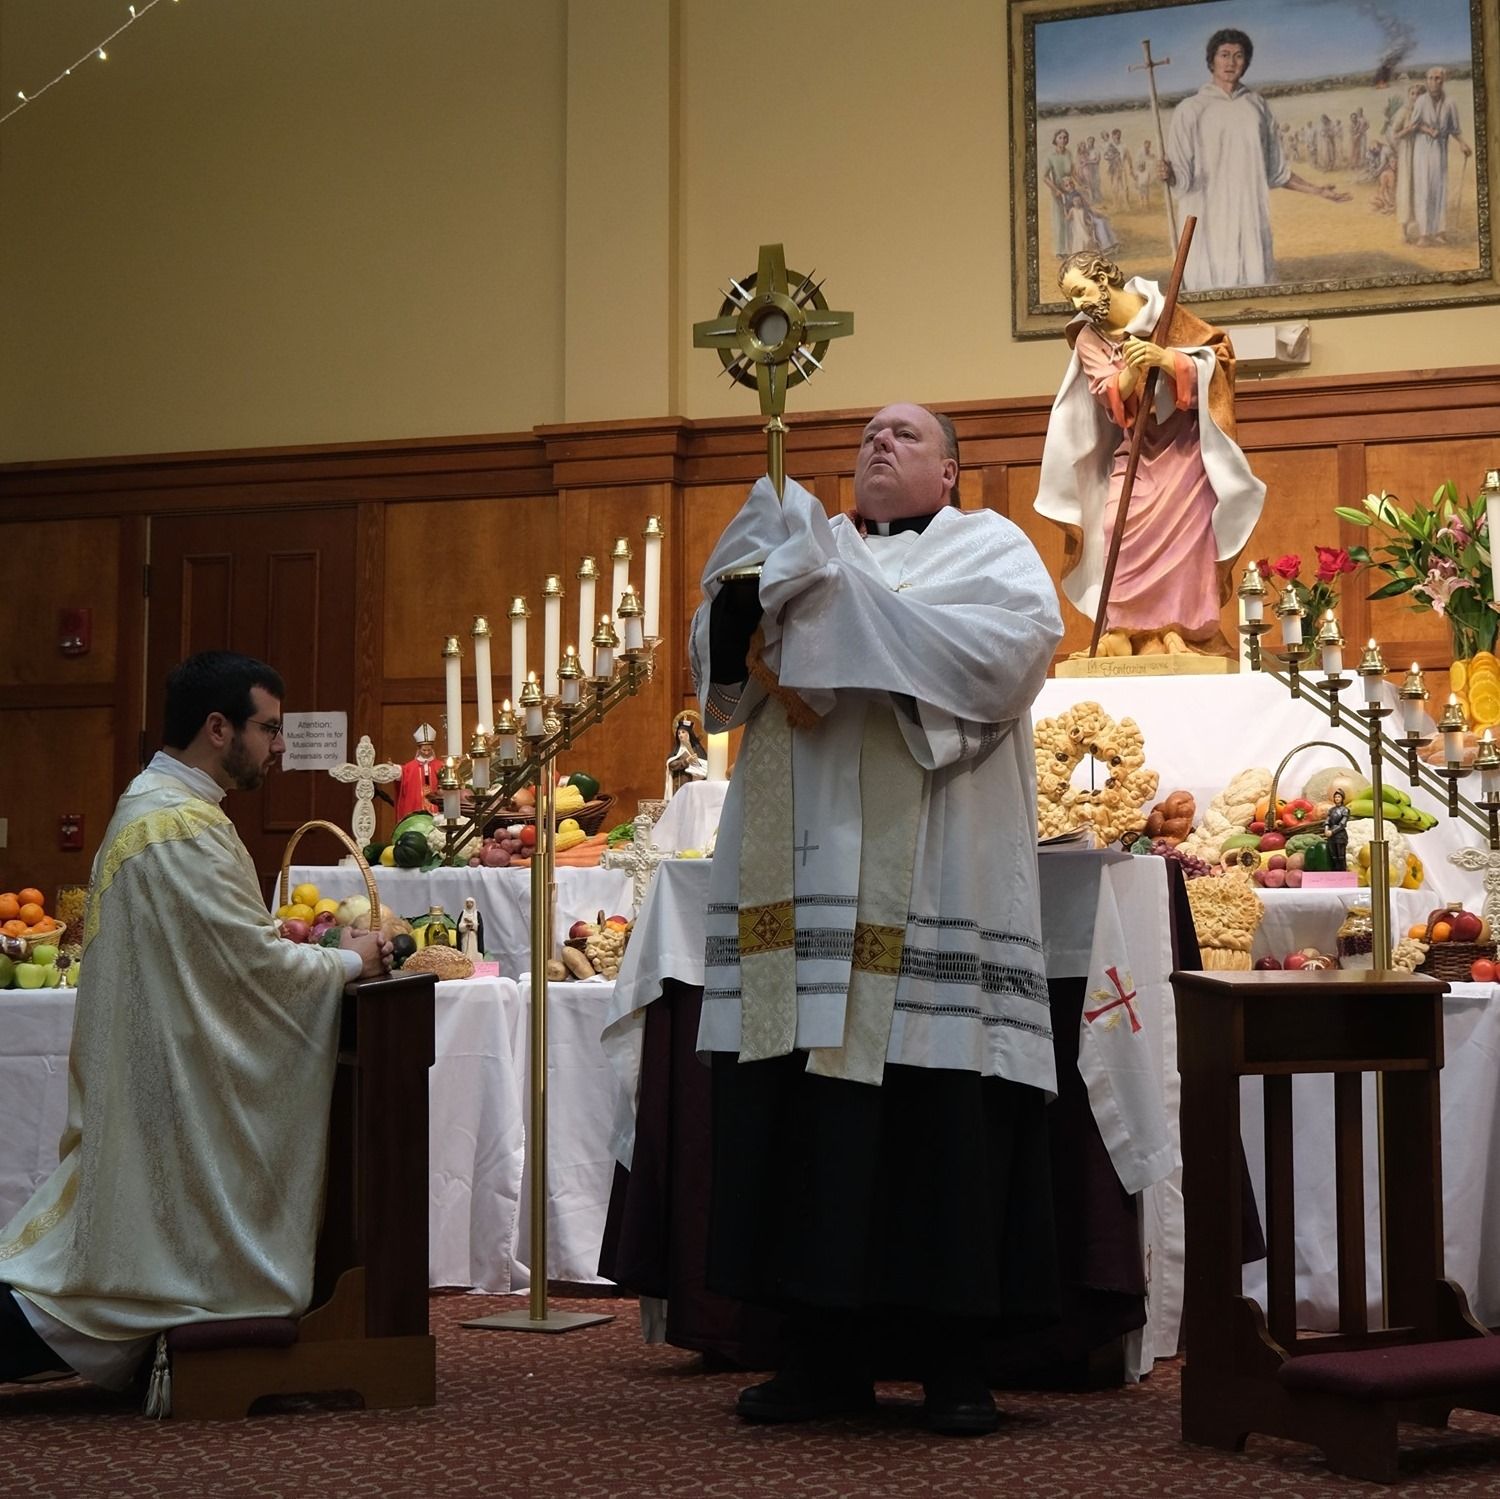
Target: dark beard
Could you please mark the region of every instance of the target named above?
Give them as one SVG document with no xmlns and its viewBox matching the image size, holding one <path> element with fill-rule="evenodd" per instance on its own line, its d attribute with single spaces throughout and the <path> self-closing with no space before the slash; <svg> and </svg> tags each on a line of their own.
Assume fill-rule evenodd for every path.
<svg viewBox="0 0 1500 1499">
<path fill-rule="evenodd" d="M 245 745 L 242 732 L 237 732 L 223 761 L 224 769 L 231 778 L 235 789 L 250 791 L 259 788 L 265 781 L 265 770 L 253 758 Z"/>
<path fill-rule="evenodd" d="M 1110 307 L 1110 288 L 1103 284 L 1100 288 L 1100 299 L 1095 306 L 1084 309 L 1084 316 L 1097 328 L 1104 326 L 1108 318 Z"/>
</svg>

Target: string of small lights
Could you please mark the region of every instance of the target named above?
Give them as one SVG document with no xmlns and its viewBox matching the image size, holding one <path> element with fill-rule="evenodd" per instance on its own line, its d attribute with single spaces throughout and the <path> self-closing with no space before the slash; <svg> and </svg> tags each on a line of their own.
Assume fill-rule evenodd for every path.
<svg viewBox="0 0 1500 1499">
<path fill-rule="evenodd" d="M 109 45 L 164 0 L 140 0 L 139 4 L 128 4 L 129 18 L 96 45 L 91 47 L 78 59 L 41 87 L 31 91 L 22 89 L 17 91 L 19 101 L 0 117 L 0 126 L 39 99 L 42 95 L 71 76 L 75 70 L 92 60 L 107 61 Z"/>
</svg>

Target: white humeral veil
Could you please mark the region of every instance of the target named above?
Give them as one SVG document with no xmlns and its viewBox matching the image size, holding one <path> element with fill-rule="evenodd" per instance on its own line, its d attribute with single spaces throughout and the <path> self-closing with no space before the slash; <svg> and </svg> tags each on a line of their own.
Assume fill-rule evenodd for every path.
<svg viewBox="0 0 1500 1499">
<path fill-rule="evenodd" d="M 225 814 L 172 777 L 145 770 L 120 800 L 95 861 L 70 1061 L 69 1112 L 57 1170 L 0 1234 L 0 1277 L 52 1318 L 89 1337 L 125 1341 L 188 1323 L 231 1317 L 295 1315 L 310 1303 L 344 965 L 338 952 L 282 941 L 262 900 L 250 856 Z"/>
<path fill-rule="evenodd" d="M 797 933 L 795 1047 L 806 1050 L 844 1047 L 864 824 L 871 811 L 861 806 L 861 766 L 868 714 L 892 715 L 922 774 L 910 899 L 886 1059 L 901 1064 L 969 1070 L 1056 1091 L 1049 1009 L 1041 949 L 1035 845 L 1034 756 L 1029 711 L 1062 633 L 1055 592 L 1035 550 L 1016 526 L 994 512 L 939 511 L 922 534 L 865 540 L 844 516 L 829 520 L 814 495 L 789 480 L 783 504 L 763 478 L 709 557 L 691 643 L 692 665 L 710 729 L 745 724 L 747 741 L 766 716 L 784 711 L 756 682 L 731 687 L 709 681 L 709 610 L 724 570 L 760 562 L 765 661 L 819 716 L 816 725 L 791 729 L 793 892 Z M 742 1016 L 738 918 L 745 789 L 738 762 L 722 813 L 710 885 L 700 1052 L 741 1050 Z"/>
</svg>

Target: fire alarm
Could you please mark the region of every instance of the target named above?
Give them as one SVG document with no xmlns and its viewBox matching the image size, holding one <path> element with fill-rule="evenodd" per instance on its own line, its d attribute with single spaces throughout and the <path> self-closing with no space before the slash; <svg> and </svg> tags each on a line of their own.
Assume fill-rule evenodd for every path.
<svg viewBox="0 0 1500 1499">
<path fill-rule="evenodd" d="M 59 846 L 62 851 L 82 851 L 84 844 L 84 815 L 80 813 L 61 814 L 59 828 Z"/>
<path fill-rule="evenodd" d="M 59 611 L 58 622 L 58 646 L 60 653 L 66 656 L 80 656 L 90 651 L 92 612 L 90 608 L 64 608 Z"/>
</svg>

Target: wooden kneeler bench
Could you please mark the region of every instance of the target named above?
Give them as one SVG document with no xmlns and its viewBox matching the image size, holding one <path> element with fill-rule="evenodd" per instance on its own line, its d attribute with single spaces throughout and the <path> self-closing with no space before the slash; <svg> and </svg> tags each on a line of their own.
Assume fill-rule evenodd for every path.
<svg viewBox="0 0 1500 1499">
<path fill-rule="evenodd" d="M 1316 1444 L 1339 1474 L 1388 1483 L 1398 1479 L 1398 1421 L 1442 1427 L 1453 1408 L 1500 1412 L 1500 1343 L 1472 1318 L 1462 1289 L 1444 1279 L 1439 1091 L 1444 983 L 1407 973 L 1277 972 L 1174 973 L 1180 1070 L 1185 1242 L 1183 1440 L 1240 1451 L 1252 1431 Z M 1333 1074 L 1339 1326 L 1335 1334 L 1298 1335 L 1296 1314 L 1292 1077 L 1303 1072 Z M 1241 1205 L 1236 1168 L 1240 1139 L 1240 1078 L 1263 1078 L 1268 1308 L 1242 1294 Z M 1365 1205 L 1361 1075 L 1382 1075 L 1385 1178 L 1385 1293 L 1389 1327 L 1370 1329 L 1365 1278 Z"/>
<path fill-rule="evenodd" d="M 355 986 L 343 1002 L 338 1062 L 331 1108 L 326 1202 L 316 1261 L 312 1309 L 302 1318 L 249 1318 L 190 1324 L 166 1333 L 152 1374 L 154 1390 L 170 1389 L 167 1413 L 187 1419 L 239 1418 L 265 1397 L 353 1393 L 367 1409 L 430 1405 L 435 1402 L 435 1341 L 428 1330 L 428 1070 L 434 1058 L 434 978 L 431 974 L 397 975 Z"/>
</svg>

